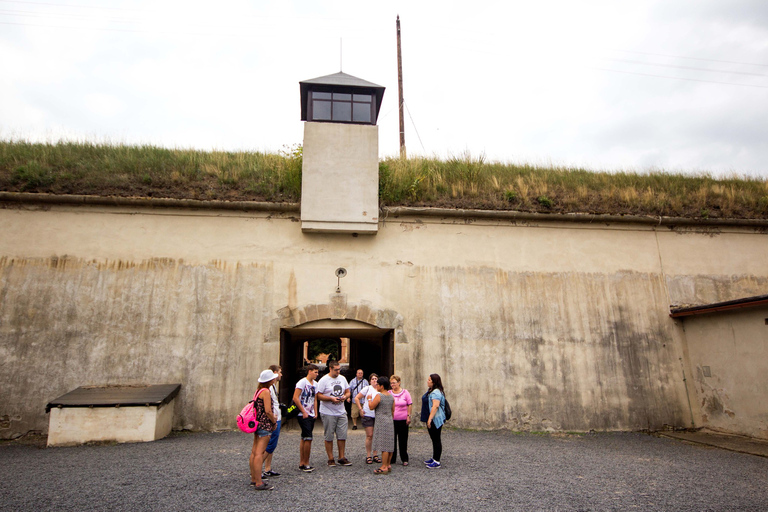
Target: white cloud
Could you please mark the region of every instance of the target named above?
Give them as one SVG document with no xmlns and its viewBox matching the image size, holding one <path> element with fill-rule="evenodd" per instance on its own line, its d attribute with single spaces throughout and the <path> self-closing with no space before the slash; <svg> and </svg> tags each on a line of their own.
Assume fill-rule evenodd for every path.
<svg viewBox="0 0 768 512">
<path fill-rule="evenodd" d="M 339 71 L 339 39 L 343 40 L 343 71 L 387 87 L 379 121 L 381 155 L 398 153 L 398 134 L 395 15 L 402 18 L 407 141 L 410 154 L 449 156 L 467 151 L 496 160 L 568 163 L 615 169 L 649 167 L 768 174 L 768 149 L 761 139 L 768 113 L 768 75 L 768 64 L 761 61 L 768 46 L 768 8 L 755 1 L 714 2 L 654 1 L 620 3 L 611 1 L 473 2 L 395 2 L 381 5 L 347 1 L 324 3 L 302 1 L 234 2 L 213 6 L 208 2 L 115 2 L 108 6 L 87 0 L 76 3 L 18 4 L 27 16 L 0 15 L 0 21 L 8 23 L 0 34 L 1 134 L 22 133 L 31 138 L 51 137 L 51 133 L 185 147 L 276 150 L 301 141 L 298 81 Z"/>
</svg>

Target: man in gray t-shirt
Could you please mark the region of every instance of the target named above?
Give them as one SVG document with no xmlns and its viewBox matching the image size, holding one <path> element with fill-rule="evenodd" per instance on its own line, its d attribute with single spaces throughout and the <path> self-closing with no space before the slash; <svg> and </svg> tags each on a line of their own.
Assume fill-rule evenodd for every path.
<svg viewBox="0 0 768 512">
<path fill-rule="evenodd" d="M 333 467 L 337 464 L 345 466 L 352 464 L 345 456 L 345 444 L 347 433 L 347 417 L 344 403 L 350 394 L 349 386 L 345 377 L 340 374 L 340 364 L 336 361 L 329 361 L 328 365 L 329 373 L 320 379 L 317 386 L 317 396 L 320 405 L 319 410 L 324 427 L 325 445 L 328 458 L 327 466 Z M 333 440 L 335 434 L 339 455 L 338 461 L 334 461 L 333 448 Z"/>
</svg>

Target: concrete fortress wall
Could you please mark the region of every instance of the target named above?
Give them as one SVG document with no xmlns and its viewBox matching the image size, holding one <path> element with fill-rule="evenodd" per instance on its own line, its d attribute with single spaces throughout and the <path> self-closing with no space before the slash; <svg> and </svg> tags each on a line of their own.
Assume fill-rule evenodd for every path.
<svg viewBox="0 0 768 512">
<path fill-rule="evenodd" d="M 691 372 L 689 382 L 695 390 L 699 407 L 697 423 L 717 431 L 736 432 L 757 438 L 768 439 L 768 407 L 766 397 L 768 393 L 768 305 L 739 309 L 705 315 L 684 317 L 677 322 L 687 350 L 686 359 L 690 361 Z"/>
<path fill-rule="evenodd" d="M 691 373 L 683 335 L 669 315 L 669 304 L 715 302 L 764 293 L 768 286 L 768 235 L 752 228 L 685 229 L 623 224 L 579 224 L 547 220 L 522 222 L 417 216 L 382 219 L 377 236 L 303 234 L 292 214 L 57 205 L 0 209 L 0 438 L 47 428 L 46 402 L 81 385 L 182 383 L 173 427 L 195 429 L 233 428 L 238 409 L 252 396 L 260 370 L 280 360 L 280 328 L 328 318 L 344 318 L 395 331 L 395 370 L 415 397 L 423 393 L 428 373 L 441 373 L 454 411 L 454 427 L 534 430 L 617 430 L 689 426 L 703 419 L 696 391 L 683 380 Z M 348 271 L 337 295 L 334 270 L 343 265 Z"/>
</svg>

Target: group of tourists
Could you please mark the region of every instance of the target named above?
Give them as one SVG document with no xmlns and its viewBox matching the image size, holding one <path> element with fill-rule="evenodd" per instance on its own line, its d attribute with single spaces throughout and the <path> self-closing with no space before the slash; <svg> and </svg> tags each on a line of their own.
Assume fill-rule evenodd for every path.
<svg viewBox="0 0 768 512">
<path fill-rule="evenodd" d="M 411 423 L 413 404 L 410 393 L 401 386 L 401 378 L 396 375 L 388 377 L 372 373 L 366 381 L 362 369 L 357 370 L 355 378 L 349 383 L 341 373 L 341 366 L 336 360 L 327 363 L 328 373 L 318 380 L 319 367 L 313 363 L 306 366 L 306 376 L 297 382 L 292 399 L 298 410 L 298 421 L 301 431 L 299 451 L 299 470 L 311 473 L 315 468 L 309 464 L 314 425 L 319 413 L 322 418 L 327 466 L 352 466 L 345 453 L 348 424 L 346 403 L 355 429 L 359 418 L 365 431 L 366 464 L 381 464 L 373 472 L 381 475 L 391 473 L 391 463 L 396 460 L 399 445 L 402 466 L 409 466 L 408 445 L 408 429 Z M 283 377 L 280 366 L 274 365 L 261 372 L 254 402 L 258 424 L 249 461 L 252 485 L 258 490 L 270 490 L 274 487 L 265 480 L 280 475 L 272 469 L 272 457 L 279 438 L 282 416 L 277 396 L 277 382 Z M 427 380 L 428 391 L 422 396 L 421 422 L 426 423 L 433 447 L 432 457 L 424 462 L 428 469 L 441 468 L 440 458 L 442 452 L 441 431 L 446 418 L 444 389 L 439 374 L 431 374 Z M 334 457 L 333 442 L 335 437 L 339 457 Z"/>
</svg>

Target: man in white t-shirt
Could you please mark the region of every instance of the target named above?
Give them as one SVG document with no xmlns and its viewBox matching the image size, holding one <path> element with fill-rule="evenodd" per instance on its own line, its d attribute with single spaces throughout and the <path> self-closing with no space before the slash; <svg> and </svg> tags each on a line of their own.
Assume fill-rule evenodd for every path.
<svg viewBox="0 0 768 512">
<path fill-rule="evenodd" d="M 340 364 L 336 361 L 331 361 L 327 364 L 330 372 L 318 381 L 317 392 L 317 397 L 319 401 L 321 418 L 324 426 L 325 446 L 328 458 L 327 466 L 334 467 L 338 464 L 347 467 L 352 464 L 345 456 L 345 445 L 348 422 L 344 403 L 350 394 L 349 386 L 345 377 L 340 374 Z M 339 455 L 338 461 L 334 461 L 333 448 L 334 433 L 336 437 Z"/>
<path fill-rule="evenodd" d="M 309 464 L 314 425 L 317 414 L 317 398 L 316 394 L 317 388 L 317 383 L 316 379 L 320 369 L 314 364 L 307 365 L 307 376 L 298 382 L 294 392 L 293 401 L 299 409 L 299 415 L 298 420 L 301 430 L 300 453 L 300 464 L 299 469 L 305 472 L 310 472 L 315 469 Z"/>
</svg>

